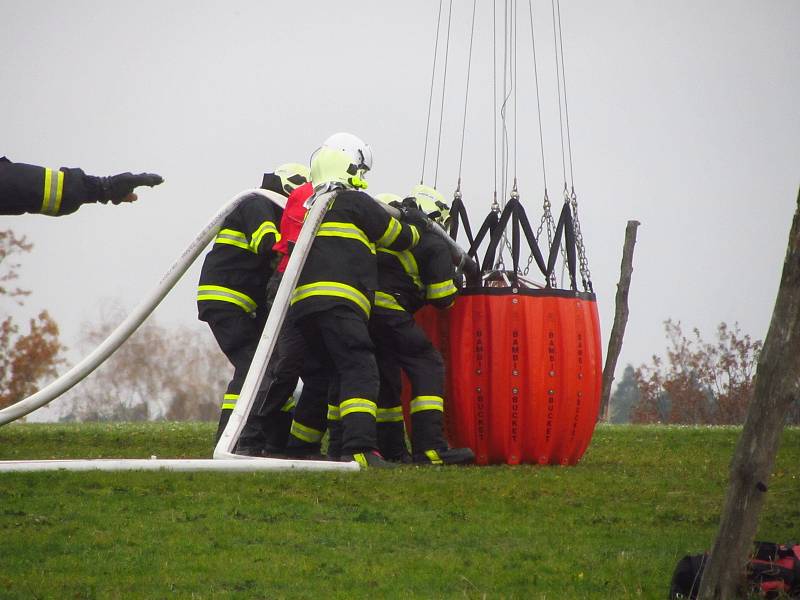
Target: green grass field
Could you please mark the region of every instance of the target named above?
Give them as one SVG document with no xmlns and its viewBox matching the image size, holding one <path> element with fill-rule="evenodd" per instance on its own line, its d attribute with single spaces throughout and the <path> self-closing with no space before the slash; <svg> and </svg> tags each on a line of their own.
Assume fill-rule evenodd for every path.
<svg viewBox="0 0 800 600">
<path fill-rule="evenodd" d="M 577 467 L 410 468 L 354 473 L 170 473 L 164 472 L 0 474 L 0 598 L 498 598 L 567 599 L 665 598 L 673 566 L 682 555 L 706 550 L 714 539 L 727 481 L 727 466 L 740 429 L 600 426 L 584 459 Z M 11 425 L 0 428 L 0 459 L 128 457 L 196 458 L 209 456 L 214 428 L 211 424 L 152 423 L 148 424 Z M 785 431 L 758 537 L 775 541 L 800 540 L 800 429 Z"/>
</svg>

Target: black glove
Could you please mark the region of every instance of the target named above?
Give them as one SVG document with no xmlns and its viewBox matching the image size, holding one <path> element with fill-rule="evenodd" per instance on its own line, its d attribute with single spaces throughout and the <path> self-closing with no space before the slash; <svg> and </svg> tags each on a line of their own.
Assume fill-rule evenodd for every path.
<svg viewBox="0 0 800 600">
<path fill-rule="evenodd" d="M 113 204 L 118 204 L 124 201 L 131 201 L 136 199 L 135 195 L 133 191 L 136 187 L 145 185 L 151 187 L 161 184 L 164 180 L 160 175 L 147 173 L 135 174 L 128 172 L 112 176 L 100 178 L 101 196 L 101 202 L 112 201 Z"/>
<path fill-rule="evenodd" d="M 404 207 L 402 210 L 403 220 L 422 229 L 428 229 L 430 225 L 430 222 L 425 213 L 417 208 Z"/>
</svg>

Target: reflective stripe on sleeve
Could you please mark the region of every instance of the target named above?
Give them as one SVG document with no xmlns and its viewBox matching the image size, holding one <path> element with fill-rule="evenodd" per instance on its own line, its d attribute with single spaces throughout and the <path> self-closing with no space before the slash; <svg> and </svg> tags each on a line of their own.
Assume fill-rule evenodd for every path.
<svg viewBox="0 0 800 600">
<path fill-rule="evenodd" d="M 371 304 L 365 295 L 355 288 L 338 282 L 326 281 L 320 281 L 297 287 L 292 293 L 291 304 L 293 305 L 298 302 L 314 296 L 328 296 L 337 297 L 349 300 L 354 303 L 369 317 L 371 309 Z"/>
<path fill-rule="evenodd" d="M 340 402 L 340 417 L 343 418 L 349 414 L 358 413 L 364 413 L 369 414 L 375 417 L 377 413 L 377 406 L 375 402 L 362 398 L 351 398 Z"/>
<path fill-rule="evenodd" d="M 252 235 L 250 245 L 250 249 L 257 254 L 262 240 L 265 236 L 272 234 L 274 235 L 276 244 L 280 239 L 281 237 L 279 232 L 274 223 L 270 221 L 264 221 Z"/>
<path fill-rule="evenodd" d="M 400 311 L 404 311 L 404 309 L 397 301 L 394 296 L 380 291 L 375 291 L 375 306 L 387 309 Z"/>
<path fill-rule="evenodd" d="M 457 290 L 452 279 L 428 285 L 426 289 L 426 299 L 437 299 L 446 297 L 453 294 L 457 293 Z"/>
<path fill-rule="evenodd" d="M 216 244 L 225 244 L 237 247 L 247 251 L 252 251 L 246 235 L 242 232 L 230 229 L 221 229 L 213 242 Z"/>
<path fill-rule="evenodd" d="M 40 213 L 52 216 L 57 216 L 60 210 L 63 192 L 64 174 L 62 171 L 45 168 L 44 184 L 43 189 L 43 199 Z"/>
<path fill-rule="evenodd" d="M 327 417 L 328 421 L 337 421 L 341 420 L 339 407 L 334 405 L 328 404 L 328 408 Z"/>
<path fill-rule="evenodd" d="M 402 405 L 390 408 L 377 408 L 376 422 L 380 423 L 403 422 L 403 416 Z"/>
<path fill-rule="evenodd" d="M 254 313 L 258 305 L 254 300 L 245 294 L 232 289 L 221 286 L 209 285 L 198 285 L 197 301 L 202 301 L 213 300 L 233 303 L 249 313 Z"/>
<path fill-rule="evenodd" d="M 391 216 L 389 223 L 383 235 L 375 242 L 376 246 L 383 247 L 389 247 L 398 237 L 402 230 L 402 226 L 398 220 Z"/>
<path fill-rule="evenodd" d="M 423 285 L 419 273 L 418 265 L 414 256 L 410 251 L 398 251 L 382 248 L 378 251 L 394 256 L 398 260 L 404 271 L 412 280 L 415 286 L 419 289 L 423 289 Z"/>
<path fill-rule="evenodd" d="M 225 410 L 226 409 L 234 409 L 236 405 L 237 401 L 239 397 L 239 394 L 230 394 L 226 393 L 224 396 L 223 401 L 221 405 L 221 409 Z"/>
<path fill-rule="evenodd" d="M 287 400 L 280 410 L 283 412 L 289 412 L 293 410 L 296 406 L 297 402 L 292 394 Z"/>
<path fill-rule="evenodd" d="M 368 247 L 373 254 L 375 253 L 374 247 L 365 233 L 359 228 L 351 223 L 339 222 L 323 222 L 320 227 L 316 235 L 318 237 L 338 237 L 356 240 Z"/>
<path fill-rule="evenodd" d="M 323 432 L 301 424 L 296 421 L 292 421 L 290 432 L 293 436 L 307 443 L 316 443 L 320 442 L 325 432 Z"/>
<path fill-rule="evenodd" d="M 409 225 L 410 231 L 411 229 L 412 240 L 410 248 L 416 247 L 420 239 L 420 235 L 417 227 L 413 225 Z"/>
<path fill-rule="evenodd" d="M 444 401 L 442 397 L 436 396 L 417 396 L 410 401 L 410 413 L 413 414 L 427 410 L 435 410 L 443 412 L 444 408 Z"/>
</svg>

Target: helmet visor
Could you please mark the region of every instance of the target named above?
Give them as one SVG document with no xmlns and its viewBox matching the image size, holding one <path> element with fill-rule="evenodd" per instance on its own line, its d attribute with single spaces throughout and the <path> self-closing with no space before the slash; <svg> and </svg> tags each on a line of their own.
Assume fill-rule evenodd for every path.
<svg viewBox="0 0 800 600">
<path fill-rule="evenodd" d="M 362 171 L 367 172 L 371 170 L 373 162 L 373 156 L 371 148 L 368 144 L 364 144 L 361 148 L 358 149 L 359 161 L 357 168 Z"/>
</svg>

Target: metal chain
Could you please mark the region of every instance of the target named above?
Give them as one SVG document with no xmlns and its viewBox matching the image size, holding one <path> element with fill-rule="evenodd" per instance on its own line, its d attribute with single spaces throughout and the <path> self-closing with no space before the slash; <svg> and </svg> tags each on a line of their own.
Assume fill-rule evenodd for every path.
<svg viewBox="0 0 800 600">
<path fill-rule="evenodd" d="M 552 244 L 556 226 L 551 211 L 551 204 L 546 187 L 545 189 L 543 203 L 543 213 L 536 234 L 536 240 L 538 244 L 543 229 L 546 223 L 546 230 L 548 241 L 548 251 Z M 551 287 L 556 287 L 556 282 L 555 275 L 551 274 L 549 281 Z M 528 265 L 530 265 L 532 255 L 529 259 Z"/>
<path fill-rule="evenodd" d="M 573 213 L 575 236 L 579 260 L 579 265 L 583 286 L 585 291 L 593 292 L 591 280 L 591 276 L 583 238 L 581 231 L 578 213 L 577 196 L 573 187 L 569 196 L 569 200 Z"/>
</svg>

